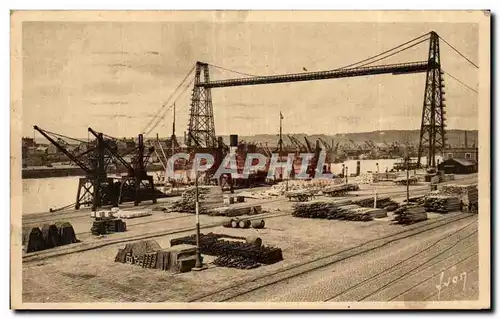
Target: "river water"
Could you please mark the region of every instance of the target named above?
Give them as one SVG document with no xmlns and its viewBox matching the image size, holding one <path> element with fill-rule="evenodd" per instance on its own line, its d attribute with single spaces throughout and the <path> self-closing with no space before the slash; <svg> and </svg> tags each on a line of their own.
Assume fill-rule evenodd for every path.
<svg viewBox="0 0 500 319">
<path fill-rule="evenodd" d="M 58 208 L 75 203 L 79 177 L 74 176 L 70 177 L 63 177 L 36 179 L 22 179 L 23 195 L 23 214 L 28 214 L 46 212 L 51 208 Z M 390 170 L 399 159 L 380 159 L 378 160 L 360 160 L 361 164 L 360 168 L 362 173 L 367 171 L 376 172 L 378 163 L 379 172 L 385 172 L 386 168 Z M 348 174 L 356 173 L 357 160 L 350 160 L 343 163 L 348 167 Z M 342 172 L 342 164 L 331 164 L 332 173 L 338 174 Z M 426 159 L 424 157 L 421 162 L 426 163 Z M 151 174 L 156 177 L 156 171 Z"/>
</svg>

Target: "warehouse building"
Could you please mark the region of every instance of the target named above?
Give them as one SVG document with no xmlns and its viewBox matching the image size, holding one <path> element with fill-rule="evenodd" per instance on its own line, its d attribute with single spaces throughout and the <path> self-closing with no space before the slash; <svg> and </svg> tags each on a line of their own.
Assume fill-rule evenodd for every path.
<svg viewBox="0 0 500 319">
<path fill-rule="evenodd" d="M 449 158 L 438 165 L 438 169 L 446 174 L 470 174 L 478 172 L 478 166 L 476 161 L 457 158 Z"/>
</svg>

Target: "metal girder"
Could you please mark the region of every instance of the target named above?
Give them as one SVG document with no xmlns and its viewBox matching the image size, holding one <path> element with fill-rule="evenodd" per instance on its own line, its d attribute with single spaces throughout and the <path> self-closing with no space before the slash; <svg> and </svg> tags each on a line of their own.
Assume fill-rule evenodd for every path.
<svg viewBox="0 0 500 319">
<path fill-rule="evenodd" d="M 307 81 L 330 79 L 350 77 L 361 76 L 385 74 L 396 74 L 417 73 L 426 72 L 429 67 L 429 63 L 425 61 L 421 61 L 417 62 L 413 62 L 400 64 L 395 64 L 376 66 L 357 67 L 326 71 L 312 72 L 308 72 L 293 74 L 276 75 L 224 80 L 218 81 L 208 81 L 195 83 L 195 87 L 202 87 L 207 89 L 212 88 L 251 85 L 281 83 Z"/>
</svg>

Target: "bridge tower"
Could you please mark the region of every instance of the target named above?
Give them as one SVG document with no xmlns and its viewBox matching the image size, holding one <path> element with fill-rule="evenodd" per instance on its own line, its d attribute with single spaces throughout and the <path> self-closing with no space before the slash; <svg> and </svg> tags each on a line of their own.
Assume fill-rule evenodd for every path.
<svg viewBox="0 0 500 319">
<path fill-rule="evenodd" d="M 446 141 L 445 132 L 445 103 L 444 81 L 443 77 L 444 73 L 441 69 L 440 59 L 439 38 L 437 32 L 430 32 L 430 43 L 428 57 L 428 68 L 426 74 L 426 81 L 424 95 L 424 99 L 420 132 L 420 138 L 418 152 L 418 165 L 421 165 L 421 156 L 427 156 L 427 167 L 436 167 L 436 153 L 443 153 Z"/>
<path fill-rule="evenodd" d="M 210 80 L 208 63 L 196 62 L 195 78 L 191 101 L 190 114 L 187 139 L 186 145 L 189 147 L 196 145 L 202 148 L 216 148 L 217 144 L 215 130 L 211 92 L 210 88 L 199 86 L 202 80 L 200 75 L 203 71 L 203 82 L 208 83 Z"/>
</svg>

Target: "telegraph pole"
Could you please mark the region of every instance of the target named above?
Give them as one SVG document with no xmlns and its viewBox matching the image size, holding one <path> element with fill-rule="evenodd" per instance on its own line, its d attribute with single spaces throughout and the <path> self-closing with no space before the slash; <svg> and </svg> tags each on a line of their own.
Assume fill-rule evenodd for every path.
<svg viewBox="0 0 500 319">
<path fill-rule="evenodd" d="M 408 146 L 407 144 L 405 157 L 406 167 L 406 186 L 407 200 L 407 204 L 409 204 L 409 157 Z"/>
</svg>

